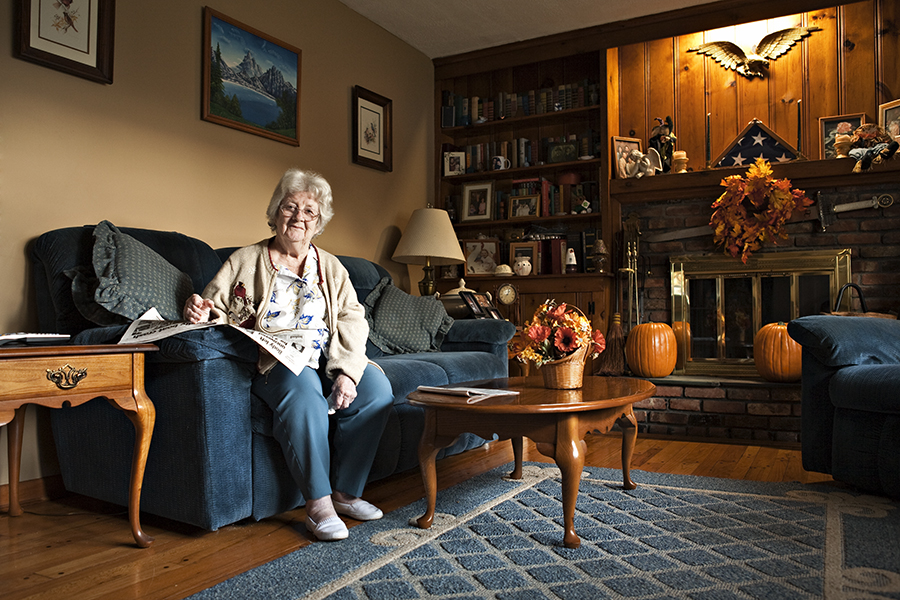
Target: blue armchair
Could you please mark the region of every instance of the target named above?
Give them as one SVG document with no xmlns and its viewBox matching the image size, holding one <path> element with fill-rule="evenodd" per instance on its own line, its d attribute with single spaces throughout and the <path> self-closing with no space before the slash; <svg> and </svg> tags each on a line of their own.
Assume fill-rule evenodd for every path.
<svg viewBox="0 0 900 600">
<path fill-rule="evenodd" d="M 239 333 L 221 326 L 159 340 L 160 351 L 147 354 L 145 389 L 156 406 L 157 418 L 144 479 L 141 507 L 146 512 L 211 530 L 247 518 L 262 519 L 305 503 L 288 471 L 279 445 L 271 435 L 271 411 L 250 393 L 250 382 L 257 359 L 257 347 Z M 456 320 L 447 332 L 438 351 L 389 355 L 369 341 L 366 354 L 384 369 L 394 389 L 394 408 L 379 445 L 370 480 L 417 467 L 417 444 L 425 422 L 422 409 L 408 405 L 405 396 L 419 385 L 436 385 L 507 376 L 507 343 L 515 331 L 509 322 Z M 120 412 L 99 401 L 50 413 L 64 484 L 70 491 L 126 506 L 134 428 Z M 76 344 L 117 342 L 127 324 L 101 326 L 85 317 L 73 300 L 73 276 L 91 268 L 95 226 L 56 229 L 37 237 L 31 249 L 33 279 L 40 331 L 71 334 Z M 122 227 L 121 231 L 152 250 L 189 277 L 193 290 L 200 292 L 217 271 L 231 249 L 214 250 L 202 241 L 176 233 Z M 388 274 L 385 268 L 362 258 L 340 257 L 350 275 L 362 303 Z M 458 453 L 485 443 L 471 434 L 461 438 L 442 455 Z"/>
<path fill-rule="evenodd" d="M 808 470 L 830 474 L 836 479 L 867 491 L 900 498 L 900 321 L 891 319 L 817 315 L 798 318 L 788 324 L 789 335 L 802 346 L 802 421 L 801 443 L 803 467 Z"/>
</svg>

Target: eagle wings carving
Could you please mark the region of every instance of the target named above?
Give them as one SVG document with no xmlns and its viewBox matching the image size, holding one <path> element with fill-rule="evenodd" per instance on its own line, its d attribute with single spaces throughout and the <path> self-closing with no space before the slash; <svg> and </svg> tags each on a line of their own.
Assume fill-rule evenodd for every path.
<svg viewBox="0 0 900 600">
<path fill-rule="evenodd" d="M 821 29 L 817 27 L 795 27 L 774 32 L 764 36 L 751 52 L 747 52 L 735 43 L 724 41 L 706 43 L 694 48 L 690 48 L 687 52 L 695 52 L 709 56 L 725 68 L 733 70 L 748 78 L 758 77 L 763 78 L 765 73 L 763 69 L 769 67 L 769 60 L 774 60 L 786 53 L 797 42 L 806 37 L 810 36 L 812 32 Z"/>
</svg>

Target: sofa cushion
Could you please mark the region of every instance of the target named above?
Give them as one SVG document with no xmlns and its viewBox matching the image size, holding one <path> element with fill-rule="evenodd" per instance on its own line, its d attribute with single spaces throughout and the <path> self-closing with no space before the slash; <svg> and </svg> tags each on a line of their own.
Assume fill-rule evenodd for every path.
<svg viewBox="0 0 900 600">
<path fill-rule="evenodd" d="M 370 326 L 369 339 L 379 348 L 385 352 L 393 354 L 439 351 L 443 340 L 453 323 L 453 319 L 447 315 L 442 303 L 434 297 L 417 297 L 406 293 L 393 285 L 389 277 L 383 277 L 365 300 L 366 318 Z"/>
<path fill-rule="evenodd" d="M 180 320 L 185 300 L 193 291 L 191 279 L 157 253 L 131 236 L 122 232 L 108 221 L 102 221 L 94 229 L 93 266 L 98 280 L 94 299 L 99 306 L 116 315 L 132 320 L 138 318 L 151 307 L 155 307 L 166 320 Z M 86 304 L 87 300 L 83 297 L 84 289 L 73 282 L 73 293 L 83 294 L 76 300 L 76 306 Z M 102 325 L 114 323 L 94 321 Z"/>
</svg>

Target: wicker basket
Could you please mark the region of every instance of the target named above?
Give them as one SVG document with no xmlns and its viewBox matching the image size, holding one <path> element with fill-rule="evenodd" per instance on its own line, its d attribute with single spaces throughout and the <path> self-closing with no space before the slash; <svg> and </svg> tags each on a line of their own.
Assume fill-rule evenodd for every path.
<svg viewBox="0 0 900 600">
<path fill-rule="evenodd" d="M 583 346 L 565 358 L 545 363 L 539 368 L 543 377 L 545 387 L 551 389 L 580 389 L 583 385 L 583 374 L 587 351 L 587 347 Z"/>
</svg>

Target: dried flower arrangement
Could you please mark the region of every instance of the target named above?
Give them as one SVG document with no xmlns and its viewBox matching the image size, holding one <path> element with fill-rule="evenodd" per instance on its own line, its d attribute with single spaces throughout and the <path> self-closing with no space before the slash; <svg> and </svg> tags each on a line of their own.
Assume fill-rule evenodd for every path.
<svg viewBox="0 0 900 600">
<path fill-rule="evenodd" d="M 714 240 L 717 245 L 723 245 L 725 253 L 738 257 L 745 263 L 752 253 L 760 248 L 763 242 L 770 241 L 777 244 L 777 240 L 787 238 L 784 225 L 795 209 L 810 207 L 813 203 L 802 190 L 792 189 L 790 179 L 773 179 L 770 163 L 762 158 L 757 158 L 745 176 L 736 175 L 727 177 L 720 182 L 727 190 L 711 205 L 714 210 L 709 225 L 714 228 Z"/>
<path fill-rule="evenodd" d="M 593 330 L 587 317 L 577 308 L 563 303 L 558 305 L 552 300 L 548 300 L 539 306 L 532 319 L 524 325 L 524 347 L 515 347 L 516 357 L 522 362 L 532 361 L 539 367 L 546 363 L 564 358 L 574 353 L 582 347 L 589 348 L 592 357 L 598 356 L 606 347 L 605 338 L 600 330 Z"/>
</svg>

